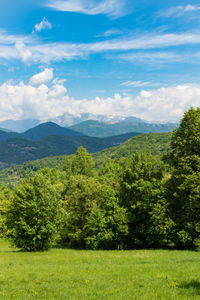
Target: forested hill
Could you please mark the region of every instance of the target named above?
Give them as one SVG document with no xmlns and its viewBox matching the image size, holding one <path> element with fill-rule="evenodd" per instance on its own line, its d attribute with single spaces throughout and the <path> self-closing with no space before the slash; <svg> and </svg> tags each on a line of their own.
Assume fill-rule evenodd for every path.
<svg viewBox="0 0 200 300">
<path fill-rule="evenodd" d="M 38 141 L 50 136 L 54 135 L 55 136 L 83 136 L 84 134 L 71 129 L 70 129 L 63 127 L 60 126 L 55 123 L 51 122 L 47 122 L 36 126 L 36 127 L 30 129 L 20 135 L 22 137 L 20 138 L 28 139 L 34 141 Z"/>
<path fill-rule="evenodd" d="M 162 156 L 163 154 L 167 152 L 170 146 L 171 133 L 151 133 L 149 134 L 144 134 L 133 137 L 127 141 L 118 146 L 114 147 L 95 153 L 92 155 L 97 167 L 105 161 L 110 158 L 115 158 L 128 157 L 136 152 L 149 151 L 154 155 Z M 48 167 L 57 169 L 62 170 L 65 168 L 65 164 L 66 156 L 52 156 L 41 159 L 27 162 L 17 166 L 7 169 L 0 171 L 0 183 L 9 184 L 13 185 L 17 182 L 22 178 L 29 175 L 34 172 L 42 168 Z M 114 137 L 115 142 L 117 137 Z"/>
<path fill-rule="evenodd" d="M 134 153 L 139 152 L 149 151 L 152 155 L 159 156 L 165 155 L 170 148 L 171 134 L 172 133 L 149 133 L 145 134 L 142 134 L 134 137 L 128 140 L 119 146 L 103 150 L 94 154 L 93 153 L 94 162 L 95 160 L 97 166 L 102 163 L 107 159 L 112 158 L 116 158 L 127 157 Z"/>
<path fill-rule="evenodd" d="M 2 129 L 0 129 L 0 141 L 5 140 L 16 138 L 20 138 L 20 134 L 15 132 L 11 132 L 5 131 Z"/>
<path fill-rule="evenodd" d="M 156 132 L 160 133 L 165 132 L 169 132 L 171 131 L 179 125 L 176 123 L 159 124 L 155 123 L 156 124 L 144 122 L 128 122 L 122 121 L 114 124 L 110 124 L 102 122 L 91 120 L 89 120 L 70 127 L 69 128 L 82 133 L 83 134 L 90 136 L 101 137 L 105 137 L 107 136 L 123 134 L 129 132 L 134 132 L 145 133 Z"/>
<path fill-rule="evenodd" d="M 36 126 L 24 132 L 25 133 L 10 132 L 3 129 L 1 130 L 0 128 L 0 141 L 4 140 L 13 139 L 24 139 L 34 141 L 38 141 L 43 139 L 51 135 L 62 136 L 84 136 L 84 134 L 68 128 L 62 127 L 52 122 L 47 122 Z"/>
<path fill-rule="evenodd" d="M 74 154 L 79 146 L 83 145 L 82 146 L 86 148 L 88 152 L 96 152 L 106 148 L 116 146 L 134 136 L 138 133 L 129 133 L 123 135 L 106 138 L 99 138 L 84 136 L 49 136 L 39 141 L 34 141 L 22 139 L 14 139 L 4 140 L 0 142 L 0 164 L 1 168 L 4 168 L 6 163 L 7 164 L 13 165 L 22 163 L 28 161 L 46 157 L 54 155 L 67 155 Z"/>
</svg>

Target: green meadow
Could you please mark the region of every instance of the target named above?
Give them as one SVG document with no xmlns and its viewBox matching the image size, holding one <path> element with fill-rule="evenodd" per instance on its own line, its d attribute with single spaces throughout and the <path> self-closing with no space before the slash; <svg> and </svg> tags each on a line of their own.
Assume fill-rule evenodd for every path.
<svg viewBox="0 0 200 300">
<path fill-rule="evenodd" d="M 13 248 L 4 240 L 0 240 L 0 300 L 45 299 L 118 299 L 135 299 L 139 300 L 162 299 L 200 299 L 200 253 L 193 251 L 144 250 L 122 251 L 94 251 L 59 249 L 55 249 L 45 252 L 39 252 L 25 253 Z"/>
</svg>

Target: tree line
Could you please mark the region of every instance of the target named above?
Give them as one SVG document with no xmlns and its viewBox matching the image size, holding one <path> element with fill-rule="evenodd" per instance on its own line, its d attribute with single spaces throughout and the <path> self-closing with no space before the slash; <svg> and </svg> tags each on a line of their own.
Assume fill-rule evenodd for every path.
<svg viewBox="0 0 200 300">
<path fill-rule="evenodd" d="M 64 172 L 49 168 L 42 169 L 30 177 L 25 178 L 13 190 L 2 186 L 0 190 L 0 235 L 7 238 L 16 246 L 25 251 L 35 251 L 46 250 L 55 245 L 65 247 L 70 247 L 82 249 L 125 249 L 156 248 L 191 249 L 200 246 L 200 108 L 190 108 L 184 115 L 179 127 L 173 131 L 171 142 L 171 149 L 161 160 L 147 152 L 133 154 L 130 158 L 109 159 L 97 170 L 91 156 L 84 147 L 79 147 L 75 155 L 66 158 Z"/>
</svg>

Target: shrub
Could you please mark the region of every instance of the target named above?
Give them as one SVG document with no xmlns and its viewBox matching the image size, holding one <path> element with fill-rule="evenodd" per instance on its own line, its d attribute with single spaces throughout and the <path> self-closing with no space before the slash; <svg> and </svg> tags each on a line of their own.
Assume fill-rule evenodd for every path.
<svg viewBox="0 0 200 300">
<path fill-rule="evenodd" d="M 49 249 L 53 245 L 57 232 L 58 225 L 60 221 L 61 213 L 61 208 L 58 190 L 42 173 L 38 173 L 33 177 L 25 179 L 23 183 L 16 187 L 14 191 L 14 198 L 9 208 L 7 217 L 8 237 L 10 238 L 14 245 L 26 251 L 40 251 Z"/>
</svg>

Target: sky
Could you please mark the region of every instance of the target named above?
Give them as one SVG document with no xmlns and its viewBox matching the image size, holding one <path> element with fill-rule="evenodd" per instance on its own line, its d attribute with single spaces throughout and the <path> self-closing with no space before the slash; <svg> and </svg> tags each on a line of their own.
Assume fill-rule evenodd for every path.
<svg viewBox="0 0 200 300">
<path fill-rule="evenodd" d="M 170 0 L 164 1 L 150 0 L 14 0 L 0 1 L 0 121 L 11 119 L 33 119 L 46 120 L 57 117 L 67 112 L 76 115 L 83 113 L 110 115 L 135 116 L 153 122 L 171 122 L 178 121 L 190 106 L 200 106 L 200 2 L 195 0 Z"/>
</svg>

